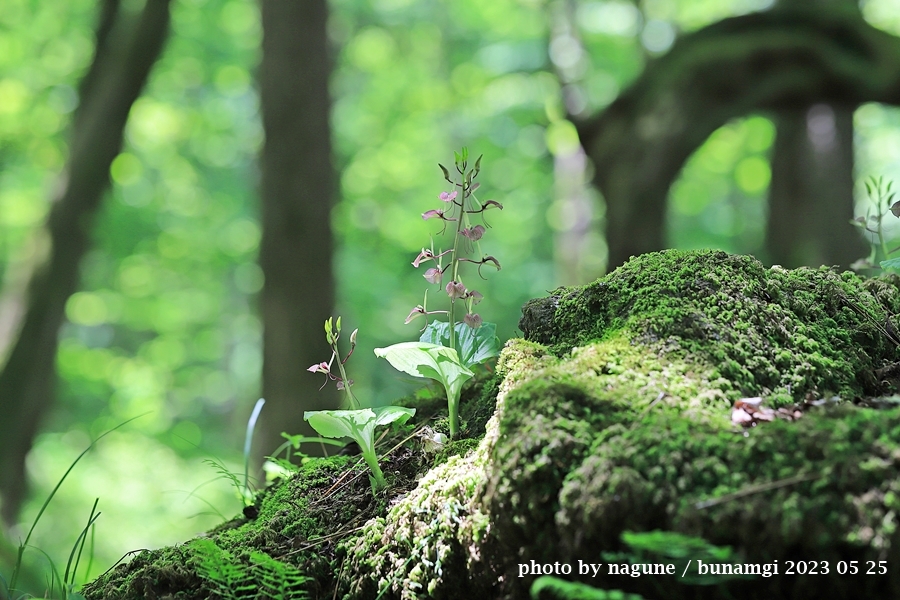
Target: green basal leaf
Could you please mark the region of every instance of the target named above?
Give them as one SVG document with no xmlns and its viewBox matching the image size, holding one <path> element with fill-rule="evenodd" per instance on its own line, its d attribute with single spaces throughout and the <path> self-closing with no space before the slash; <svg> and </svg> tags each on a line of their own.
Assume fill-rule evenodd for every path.
<svg viewBox="0 0 900 600">
<path fill-rule="evenodd" d="M 386 358 L 394 368 L 414 376 L 434 379 L 444 384 L 445 388 L 461 387 L 462 383 L 475 375 L 468 368 L 461 364 L 456 351 L 442 345 L 424 342 L 404 342 L 385 348 L 375 348 L 375 354 L 379 357 Z"/>
<path fill-rule="evenodd" d="M 473 329 L 464 323 L 456 323 L 457 351 L 459 355 L 461 364 L 467 368 L 480 364 L 499 355 L 500 349 L 500 342 L 496 334 L 496 323 L 483 323 L 478 329 Z M 420 342 L 449 346 L 449 323 L 433 320 L 426 328 L 420 338 Z"/>
<path fill-rule="evenodd" d="M 900 270 L 900 257 L 896 257 L 898 258 L 893 258 L 882 261 L 880 263 L 881 268 L 885 270 L 891 269 Z"/>
<path fill-rule="evenodd" d="M 360 431 L 370 424 L 374 427 L 376 416 L 371 408 L 352 410 L 338 410 L 308 411 L 304 412 L 304 417 L 317 432 L 324 437 L 333 438 L 351 437 L 355 439 Z"/>
<path fill-rule="evenodd" d="M 414 415 L 416 409 L 393 406 L 384 406 L 382 407 L 348 410 L 305 411 L 304 418 L 321 436 L 332 438 L 351 437 L 359 446 L 365 460 L 374 475 L 370 479 L 374 493 L 386 484 L 379 466 L 374 444 L 374 431 L 376 426 L 385 425 L 398 421 L 402 423 Z"/>
<path fill-rule="evenodd" d="M 382 406 L 371 409 L 375 412 L 376 418 L 375 426 L 380 426 L 389 424 L 393 422 L 398 422 L 398 424 L 402 424 L 415 414 L 416 409 L 396 406 Z"/>
<path fill-rule="evenodd" d="M 394 368 L 417 377 L 431 378 L 442 383 L 447 396 L 450 422 L 451 437 L 456 435 L 458 424 L 458 405 L 463 383 L 475 374 L 462 364 L 456 351 L 441 345 L 424 342 L 404 342 L 385 348 L 375 348 L 375 354 L 379 357 L 386 358 Z"/>
</svg>

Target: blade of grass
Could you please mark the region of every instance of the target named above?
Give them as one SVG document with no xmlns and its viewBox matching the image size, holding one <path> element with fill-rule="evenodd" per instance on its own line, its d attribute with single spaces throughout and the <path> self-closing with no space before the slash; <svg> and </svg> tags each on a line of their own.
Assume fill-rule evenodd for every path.
<svg viewBox="0 0 900 600">
<path fill-rule="evenodd" d="M 144 416 L 150 413 L 144 413 L 127 420 L 106 431 L 95 439 L 90 444 L 70 465 L 46 499 L 38 512 L 24 541 L 19 544 L 16 563 L 13 569 L 9 586 L 10 593 L 15 592 L 15 586 L 21 566 L 23 555 L 34 530 L 47 507 L 66 478 L 85 454 L 89 451 L 103 438 L 114 431 L 135 420 Z"/>
<path fill-rule="evenodd" d="M 264 398 L 260 398 L 257 402 L 251 415 L 248 421 L 246 433 L 245 437 L 244 454 L 245 469 L 244 474 L 244 487 L 245 493 L 243 494 L 245 499 L 249 496 L 250 492 L 249 487 L 249 469 L 250 453 L 254 431 L 257 420 L 265 402 Z"/>
<path fill-rule="evenodd" d="M 100 515 L 96 510 L 100 498 L 96 498 L 90 513 L 88 521 L 76 540 L 68 559 L 64 576 L 64 584 L 69 589 L 74 589 L 75 579 L 78 566 L 87 536 L 87 533 Z M 71 581 L 69 577 L 70 570 L 71 567 Z M 74 558 L 74 567 L 72 567 L 73 560 Z"/>
</svg>

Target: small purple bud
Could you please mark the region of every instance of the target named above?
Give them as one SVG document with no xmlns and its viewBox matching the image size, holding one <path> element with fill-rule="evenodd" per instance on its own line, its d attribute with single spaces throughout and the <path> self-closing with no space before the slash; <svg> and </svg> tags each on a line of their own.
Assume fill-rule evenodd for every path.
<svg viewBox="0 0 900 600">
<path fill-rule="evenodd" d="M 435 284 L 440 283 L 442 277 L 442 273 L 441 269 L 435 268 L 430 268 L 423 275 L 425 279 L 431 283 Z"/>
<path fill-rule="evenodd" d="M 457 196 L 457 191 L 451 192 L 442 192 L 439 196 L 440 199 L 445 202 L 450 202 L 454 200 Z"/>
<path fill-rule="evenodd" d="M 470 313 L 465 315 L 463 319 L 464 323 L 473 329 L 477 329 L 481 326 L 482 322 L 482 317 L 477 314 Z"/>
<path fill-rule="evenodd" d="M 408 324 L 417 317 L 421 315 L 425 315 L 426 313 L 424 309 L 421 305 L 417 305 L 409 314 L 405 320 L 404 324 Z"/>
<path fill-rule="evenodd" d="M 453 300 L 464 297 L 466 293 L 466 289 L 464 285 L 460 282 L 451 281 L 447 285 L 445 289 L 449 296 Z"/>
<path fill-rule="evenodd" d="M 481 239 L 486 229 L 481 225 L 476 225 L 475 227 L 469 228 L 464 229 L 461 231 L 462 235 L 473 241 L 477 241 Z"/>
<path fill-rule="evenodd" d="M 343 390 L 345 387 L 345 382 L 342 380 L 337 380 L 336 382 L 336 386 L 338 390 Z M 352 379 L 347 381 L 346 386 L 348 388 L 354 384 L 353 380 Z"/>
<path fill-rule="evenodd" d="M 502 210 L 504 206 L 500 203 L 496 201 L 492 200 L 489 200 L 484 203 L 483 208 L 483 209 L 487 209 L 490 206 L 495 206 Z"/>
</svg>

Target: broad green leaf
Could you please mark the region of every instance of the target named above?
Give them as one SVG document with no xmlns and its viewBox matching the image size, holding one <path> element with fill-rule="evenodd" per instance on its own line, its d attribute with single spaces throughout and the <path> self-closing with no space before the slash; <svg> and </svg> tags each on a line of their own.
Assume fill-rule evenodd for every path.
<svg viewBox="0 0 900 600">
<path fill-rule="evenodd" d="M 386 358 L 394 368 L 414 376 L 431 378 L 441 382 L 449 389 L 458 385 L 461 389 L 461 383 L 475 375 L 470 370 L 461 364 L 456 351 L 438 344 L 423 342 L 404 342 L 385 348 L 375 348 L 375 354 L 379 357 Z"/>
<path fill-rule="evenodd" d="M 407 420 L 415 414 L 416 409 L 396 406 L 380 406 L 372 409 L 376 416 L 375 426 L 380 426 L 389 424 L 393 422 L 398 422 L 401 424 Z"/>
<path fill-rule="evenodd" d="M 376 356 L 386 358 L 394 368 L 414 376 L 431 378 L 441 382 L 445 389 L 448 401 L 451 435 L 456 436 L 458 416 L 458 405 L 463 383 L 475 374 L 460 363 L 459 358 L 455 350 L 436 344 L 424 342 L 405 342 L 385 348 L 374 349 Z"/>
<path fill-rule="evenodd" d="M 473 329 L 464 323 L 456 323 L 457 350 L 461 364 L 467 368 L 474 366 L 499 355 L 500 347 L 500 342 L 496 334 L 496 325 L 492 323 L 483 323 L 478 329 Z M 426 328 L 420 338 L 420 342 L 449 346 L 449 326 L 448 322 L 432 321 Z"/>
<path fill-rule="evenodd" d="M 900 257 L 896 257 L 898 258 L 893 258 L 882 261 L 880 263 L 881 268 L 885 270 L 892 269 L 900 270 Z"/>
<path fill-rule="evenodd" d="M 374 492 L 385 484 L 384 476 L 379 466 L 375 450 L 374 433 L 375 427 L 398 421 L 402 422 L 414 415 L 416 409 L 391 406 L 384 406 L 371 409 L 311 411 L 306 411 L 303 416 L 317 432 L 326 437 L 351 437 L 359 446 L 366 462 L 374 474 L 370 479 Z"/>
<path fill-rule="evenodd" d="M 306 411 L 304 417 L 321 436 L 332 438 L 351 437 L 356 439 L 360 430 L 370 423 L 374 426 L 376 415 L 371 409 L 350 410 Z"/>
</svg>

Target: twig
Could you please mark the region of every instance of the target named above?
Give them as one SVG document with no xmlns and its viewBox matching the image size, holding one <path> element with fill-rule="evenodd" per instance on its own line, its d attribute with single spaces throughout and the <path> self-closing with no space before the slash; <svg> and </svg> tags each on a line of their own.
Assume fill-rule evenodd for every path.
<svg viewBox="0 0 900 600">
<path fill-rule="evenodd" d="M 772 490 L 802 482 L 814 480 L 823 477 L 820 473 L 810 475 L 802 475 L 763 484 L 748 487 L 738 491 L 719 497 L 699 502 L 695 504 L 695 508 L 699 509 L 703 509 L 754 494 Z"/>
</svg>

